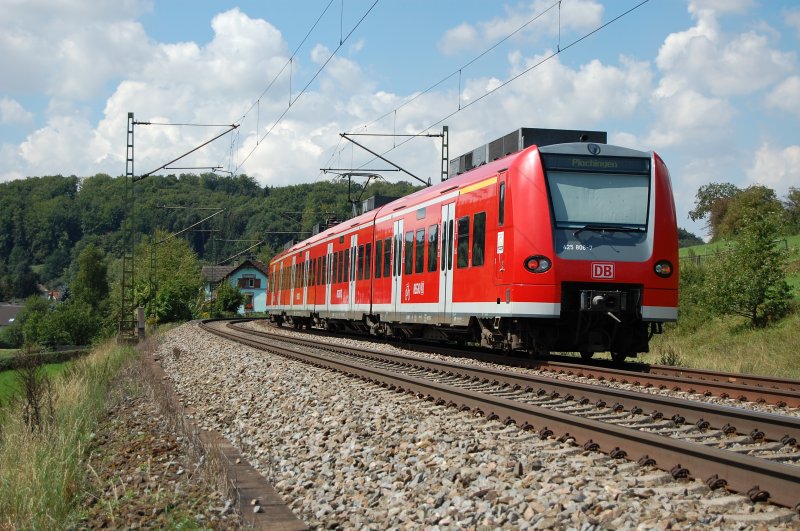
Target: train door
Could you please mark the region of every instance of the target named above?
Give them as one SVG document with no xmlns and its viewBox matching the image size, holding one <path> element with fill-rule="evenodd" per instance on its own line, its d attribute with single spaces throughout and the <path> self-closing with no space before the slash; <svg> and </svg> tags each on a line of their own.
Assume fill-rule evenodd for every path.
<svg viewBox="0 0 800 531">
<path fill-rule="evenodd" d="M 510 220 L 508 220 L 506 214 L 507 208 L 506 193 L 507 195 L 506 178 L 507 172 L 503 172 L 498 175 L 497 189 L 498 211 L 497 222 L 496 251 L 494 261 L 495 279 L 497 284 L 505 284 L 506 274 L 506 253 L 504 253 L 505 244 L 506 226 Z"/>
<path fill-rule="evenodd" d="M 325 291 L 325 310 L 330 311 L 331 292 L 332 274 L 333 241 L 327 244 L 327 256 L 325 262 L 325 268 L 326 270 L 324 275 L 325 281 L 324 289 Z"/>
<path fill-rule="evenodd" d="M 290 275 L 289 296 L 288 306 L 292 309 L 295 305 L 295 288 L 297 280 L 297 266 L 296 261 L 297 255 L 292 255 L 292 264 L 290 269 L 291 273 Z"/>
<path fill-rule="evenodd" d="M 358 237 L 356 233 L 351 236 L 350 246 L 348 250 L 350 254 L 350 263 L 349 276 L 347 280 L 348 284 L 348 306 L 351 318 L 355 318 L 356 305 L 355 303 L 356 283 L 357 255 Z"/>
<path fill-rule="evenodd" d="M 303 268 L 303 276 L 302 289 L 303 293 L 302 300 L 303 309 L 307 309 L 308 299 L 309 262 L 309 251 L 305 251 L 304 255 Z"/>
<path fill-rule="evenodd" d="M 402 286 L 402 260 L 403 238 L 403 219 L 394 221 L 393 238 L 392 263 L 392 306 L 396 316 L 401 310 Z M 395 317 L 396 321 L 400 317 Z"/>
<path fill-rule="evenodd" d="M 442 206 L 441 248 L 441 252 L 439 288 L 439 295 L 438 299 L 440 322 L 449 322 L 452 309 L 453 271 L 453 251 L 454 221 L 455 201 Z"/>
</svg>

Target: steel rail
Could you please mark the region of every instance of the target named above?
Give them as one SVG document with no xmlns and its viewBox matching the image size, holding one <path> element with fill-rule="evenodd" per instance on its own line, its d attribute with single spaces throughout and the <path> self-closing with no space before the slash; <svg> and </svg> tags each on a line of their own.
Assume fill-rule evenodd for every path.
<svg viewBox="0 0 800 531">
<path fill-rule="evenodd" d="M 686 423 L 716 428 L 728 432 L 735 431 L 744 435 L 778 441 L 791 445 L 800 442 L 800 418 L 761 412 L 706 402 L 681 399 L 657 394 L 589 384 L 554 378 L 542 375 L 530 375 L 489 368 L 464 365 L 459 363 L 425 359 L 352 346 L 344 347 L 326 344 L 324 348 L 353 353 L 370 358 L 387 359 L 417 367 L 469 378 L 482 380 L 529 391 L 540 389 L 554 397 L 567 397 L 579 400 L 584 399 L 596 404 L 604 403 L 630 411 L 637 409 L 646 410 L 652 415 L 674 420 L 678 424 Z M 228 326 L 244 333 L 276 338 L 289 343 L 308 344 L 310 340 L 244 328 L 229 322 Z"/>
<path fill-rule="evenodd" d="M 713 395 L 745 401 L 761 402 L 781 406 L 800 407 L 800 381 L 796 380 L 755 375 L 730 373 L 661 365 L 650 365 L 636 362 L 628 363 L 625 368 L 611 367 L 607 360 L 591 360 L 580 363 L 558 360 L 577 359 L 564 356 L 555 356 L 556 359 L 535 359 L 496 354 L 480 350 L 469 350 L 418 343 L 410 343 L 402 348 L 465 358 L 476 359 L 502 365 L 554 372 L 576 376 L 652 386 L 664 389 L 681 390 L 709 396 Z M 325 334 L 318 330 L 310 330 L 315 335 Z"/>
<path fill-rule="evenodd" d="M 588 450 L 601 450 L 613 456 L 637 461 L 669 472 L 675 477 L 691 476 L 705 480 L 708 485 L 714 487 L 724 486 L 736 492 L 745 493 L 753 499 L 766 500 L 800 511 L 800 478 L 797 467 L 748 456 L 556 411 L 422 379 L 340 361 L 335 361 L 290 348 L 264 344 L 257 340 L 203 325 L 205 329 L 222 337 L 321 367 L 329 368 L 373 382 L 397 391 L 410 393 L 462 409 L 467 409 L 482 413 L 491 419 L 504 419 L 525 429 L 534 429 L 537 424 L 542 434 L 555 435 L 555 429 L 563 433 L 562 438 L 572 439 Z"/>
</svg>

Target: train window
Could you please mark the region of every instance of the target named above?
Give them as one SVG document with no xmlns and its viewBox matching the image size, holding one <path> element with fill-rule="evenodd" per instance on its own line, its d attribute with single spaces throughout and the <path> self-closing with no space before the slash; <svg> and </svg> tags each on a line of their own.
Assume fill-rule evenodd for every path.
<svg viewBox="0 0 800 531">
<path fill-rule="evenodd" d="M 408 275 L 412 273 L 413 259 L 413 231 L 407 231 L 405 234 L 405 246 L 404 253 L 405 251 L 404 264 L 404 274 Z"/>
<path fill-rule="evenodd" d="M 322 283 L 323 285 L 327 283 L 327 255 L 323 255 L 322 258 L 322 264 L 321 268 L 322 272 Z"/>
<path fill-rule="evenodd" d="M 350 249 L 346 249 L 344 252 L 344 268 L 343 279 L 345 282 L 349 282 L 350 270 Z"/>
<path fill-rule="evenodd" d="M 504 222 L 505 196 L 505 192 L 506 182 L 500 183 L 498 198 L 499 196 L 498 217 L 498 225 L 503 227 Z"/>
<path fill-rule="evenodd" d="M 338 263 L 339 253 L 333 253 L 332 256 L 333 261 L 332 266 L 331 284 L 337 283 L 338 271 Z"/>
<path fill-rule="evenodd" d="M 377 240 L 375 246 L 375 278 L 381 278 L 382 269 L 383 247 L 383 240 Z"/>
<path fill-rule="evenodd" d="M 425 207 L 423 207 L 416 210 L 416 219 L 419 220 L 424 219 L 426 214 L 426 210 Z"/>
<path fill-rule="evenodd" d="M 428 271 L 432 272 L 436 270 L 438 258 L 438 224 L 433 224 L 428 229 Z"/>
<path fill-rule="evenodd" d="M 358 263 L 357 272 L 357 279 L 362 281 L 364 270 L 364 246 L 360 245 L 358 248 L 358 252 L 357 265 Z"/>
<path fill-rule="evenodd" d="M 351 265 L 352 263 L 351 271 L 351 275 L 350 280 L 355 281 L 356 280 L 357 260 L 357 248 L 352 246 L 351 251 Z"/>
<path fill-rule="evenodd" d="M 460 268 L 468 267 L 469 263 L 469 216 L 465 216 L 458 219 L 457 223 L 457 236 L 458 240 L 457 245 L 457 253 L 458 257 L 457 262 L 457 267 Z"/>
<path fill-rule="evenodd" d="M 441 271 L 444 271 L 446 266 L 446 256 L 447 254 L 445 248 L 447 244 L 447 238 L 446 221 L 443 221 L 442 228 L 442 243 L 441 266 Z"/>
<path fill-rule="evenodd" d="M 383 275 L 385 278 L 391 276 L 391 238 L 386 238 L 384 242 L 384 252 Z"/>
<path fill-rule="evenodd" d="M 372 248 L 372 244 L 368 242 L 365 246 L 364 273 L 364 279 L 370 279 L 371 272 Z"/>
<path fill-rule="evenodd" d="M 453 262 L 453 248 L 454 230 L 453 220 L 448 220 L 447 241 L 447 269 L 448 271 L 452 270 Z"/>
<path fill-rule="evenodd" d="M 422 273 L 424 270 L 424 258 L 425 236 L 425 229 L 424 228 L 416 230 L 415 241 L 415 260 L 414 273 Z"/>
</svg>

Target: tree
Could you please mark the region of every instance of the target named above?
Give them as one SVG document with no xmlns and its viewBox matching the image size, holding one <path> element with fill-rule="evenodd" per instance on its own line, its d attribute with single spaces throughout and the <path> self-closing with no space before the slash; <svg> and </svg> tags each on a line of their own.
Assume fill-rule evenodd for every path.
<svg viewBox="0 0 800 531">
<path fill-rule="evenodd" d="M 790 187 L 784 204 L 787 214 L 787 228 L 794 234 L 800 233 L 800 188 Z"/>
<path fill-rule="evenodd" d="M 152 238 L 146 237 L 136 249 L 135 276 L 135 305 L 146 307 L 148 316 L 157 322 L 172 322 L 192 319 L 195 312 L 197 295 L 202 286 L 200 278 L 200 266 L 197 256 L 186 241 L 179 237 L 173 237 L 162 231 L 157 231 Z M 152 267 L 155 262 L 155 277 L 151 279 Z M 151 293 L 151 280 L 155 291 Z"/>
<path fill-rule="evenodd" d="M 678 228 L 679 243 L 679 247 L 688 247 L 697 245 L 701 245 L 705 242 L 701 238 L 694 234 L 682 228 Z"/>
<path fill-rule="evenodd" d="M 75 300 L 86 303 L 92 308 L 97 309 L 108 296 L 109 288 L 107 276 L 108 268 L 104 253 L 91 244 L 83 249 L 78 258 L 78 265 L 79 269 L 76 278 L 70 287 Z"/>
<path fill-rule="evenodd" d="M 212 317 L 223 317 L 237 312 L 239 307 L 244 303 L 244 295 L 238 288 L 231 285 L 229 281 L 225 280 L 218 285 L 216 292 L 216 298 L 212 307 Z"/>
<path fill-rule="evenodd" d="M 780 230 L 783 226 L 785 218 L 785 212 L 781 203 L 777 198 L 775 191 L 762 185 L 753 185 L 735 194 L 728 202 L 727 209 L 715 228 L 715 234 L 720 237 L 728 237 L 737 236 L 745 226 L 747 218 L 760 218 L 766 215 L 775 215 Z"/>
<path fill-rule="evenodd" d="M 762 327 L 786 314 L 790 307 L 791 291 L 785 279 L 786 251 L 776 246 L 774 241 L 781 226 L 780 214 L 772 212 L 756 212 L 744 219 L 738 238 L 732 242 L 708 265 L 699 302 L 716 313 L 726 315 L 739 315 L 748 318 L 752 327 Z"/>
<path fill-rule="evenodd" d="M 741 191 L 731 183 L 710 183 L 699 188 L 695 200 L 695 208 L 689 212 L 689 217 L 694 221 L 708 218 L 707 225 L 712 235 L 712 240 L 718 238 L 717 229 L 720 222 L 726 213 L 731 199 Z"/>
</svg>

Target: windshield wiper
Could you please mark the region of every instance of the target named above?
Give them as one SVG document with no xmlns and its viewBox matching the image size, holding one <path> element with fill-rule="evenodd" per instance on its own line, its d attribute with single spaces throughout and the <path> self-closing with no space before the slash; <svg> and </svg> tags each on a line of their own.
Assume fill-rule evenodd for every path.
<svg viewBox="0 0 800 531">
<path fill-rule="evenodd" d="M 573 236 L 579 236 L 577 235 L 584 231 L 603 232 L 645 232 L 645 228 L 639 227 L 613 226 L 594 224 L 588 224 L 579 228 L 573 232 Z"/>
</svg>

